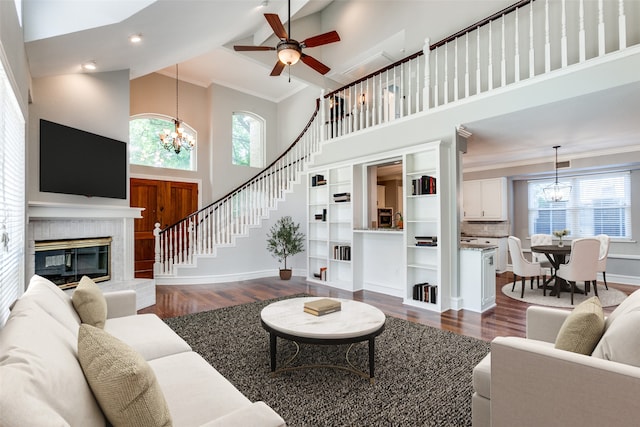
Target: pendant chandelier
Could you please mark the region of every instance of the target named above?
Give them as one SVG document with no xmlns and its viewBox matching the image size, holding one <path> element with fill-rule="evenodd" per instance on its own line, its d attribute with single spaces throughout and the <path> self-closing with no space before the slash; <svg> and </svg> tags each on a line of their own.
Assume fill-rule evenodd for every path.
<svg viewBox="0 0 640 427">
<path fill-rule="evenodd" d="M 557 153 L 559 146 L 554 146 L 555 152 L 555 183 L 546 187 L 543 190 L 545 201 L 552 202 L 567 201 L 572 188 L 569 184 L 563 184 L 558 182 L 558 164 Z"/>
<path fill-rule="evenodd" d="M 176 64 L 176 115 L 174 121 L 174 130 L 164 129 L 159 135 L 160 141 L 160 145 L 168 151 L 173 151 L 178 155 L 182 149 L 191 150 L 195 147 L 195 140 L 193 136 L 186 133 L 182 125 L 182 121 L 178 118 L 178 103 L 179 99 L 178 84 L 178 64 Z"/>
</svg>

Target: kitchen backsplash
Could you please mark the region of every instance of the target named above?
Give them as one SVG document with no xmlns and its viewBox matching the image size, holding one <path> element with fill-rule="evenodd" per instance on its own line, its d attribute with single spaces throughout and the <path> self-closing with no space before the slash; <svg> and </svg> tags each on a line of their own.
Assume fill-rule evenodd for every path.
<svg viewBox="0 0 640 427">
<path fill-rule="evenodd" d="M 468 222 L 464 221 L 461 226 L 461 233 L 468 236 L 489 237 L 497 237 L 508 236 L 510 233 L 510 222 L 489 222 L 485 223 L 473 222 Z"/>
</svg>

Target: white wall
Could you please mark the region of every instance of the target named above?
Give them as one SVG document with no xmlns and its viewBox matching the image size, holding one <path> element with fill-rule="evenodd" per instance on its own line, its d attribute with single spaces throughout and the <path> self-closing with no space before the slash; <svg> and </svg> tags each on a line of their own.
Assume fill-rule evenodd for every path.
<svg viewBox="0 0 640 427">
<path fill-rule="evenodd" d="M 28 143 L 27 147 L 29 176 L 27 186 L 28 201 L 99 205 L 112 205 L 129 206 L 128 195 L 126 200 L 39 192 L 39 128 L 40 118 L 129 143 L 128 119 L 129 115 L 129 70 L 102 73 L 65 75 L 33 79 L 32 102 L 29 107 Z M 101 159 L 87 159 L 87 162 L 97 162 Z"/>
<path fill-rule="evenodd" d="M 4 68 L 8 72 L 10 81 L 12 81 L 12 85 L 25 118 L 28 116 L 28 92 L 31 78 L 29 72 L 22 32 L 18 19 L 14 1 L 0 1 L 0 61 L 3 61 Z"/>
</svg>

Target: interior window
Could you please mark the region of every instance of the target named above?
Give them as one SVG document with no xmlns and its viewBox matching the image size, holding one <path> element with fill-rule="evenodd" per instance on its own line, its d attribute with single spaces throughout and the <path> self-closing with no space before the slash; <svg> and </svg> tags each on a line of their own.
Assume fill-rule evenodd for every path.
<svg viewBox="0 0 640 427">
<path fill-rule="evenodd" d="M 622 172 L 597 175 L 579 176 L 563 178 L 559 181 L 572 187 L 568 200 L 553 202 L 544 200 L 543 189 L 547 186 L 553 184 L 554 180 L 536 180 L 528 183 L 529 209 L 529 234 L 550 234 L 556 230 L 568 229 L 570 238 L 586 237 L 602 234 L 606 234 L 614 238 L 631 238 L 631 215 L 630 172 Z"/>
<path fill-rule="evenodd" d="M 264 130 L 264 119 L 254 114 L 245 112 L 234 112 L 232 120 L 232 164 L 260 168 L 265 167 Z"/>
<path fill-rule="evenodd" d="M 174 150 L 169 151 L 163 148 L 160 143 L 160 133 L 166 130 L 173 130 L 175 126 L 172 118 L 164 116 L 147 114 L 134 116 L 130 119 L 129 154 L 129 160 L 131 164 L 163 168 L 186 170 L 195 170 L 195 162 L 197 146 L 197 135 L 196 131 L 186 123 L 182 122 L 182 126 L 187 134 L 191 135 L 196 142 L 196 146 L 191 150 L 181 150 L 178 154 Z"/>
</svg>

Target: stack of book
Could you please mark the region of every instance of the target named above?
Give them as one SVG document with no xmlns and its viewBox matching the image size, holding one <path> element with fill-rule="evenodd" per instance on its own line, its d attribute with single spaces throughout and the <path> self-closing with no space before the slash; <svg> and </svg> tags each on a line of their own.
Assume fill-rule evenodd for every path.
<svg viewBox="0 0 640 427">
<path fill-rule="evenodd" d="M 333 248 L 334 255 L 334 259 L 339 260 L 350 261 L 351 259 L 351 247 L 348 245 L 335 245 Z"/>
<path fill-rule="evenodd" d="M 424 175 L 419 178 L 412 180 L 412 195 L 436 194 L 436 178 L 430 176 Z"/>
<path fill-rule="evenodd" d="M 339 301 L 327 298 L 312 301 L 304 303 L 304 312 L 317 316 L 320 316 L 339 311 L 341 310 L 341 302 Z"/>
<path fill-rule="evenodd" d="M 327 182 L 323 175 L 317 174 L 319 175 L 316 175 L 312 176 L 312 181 L 311 183 L 312 187 L 318 186 L 325 185 Z"/>
<path fill-rule="evenodd" d="M 435 304 L 437 301 L 437 285 L 431 285 L 427 282 L 422 283 L 418 283 L 413 286 L 413 299 L 419 301 L 433 303 Z"/>
<path fill-rule="evenodd" d="M 319 271 L 319 273 L 315 273 L 313 274 L 315 278 L 325 281 L 326 281 L 326 274 L 327 268 L 325 267 L 321 267 Z"/>
<path fill-rule="evenodd" d="M 350 200 L 350 193 L 346 192 L 344 193 L 337 193 L 333 194 L 334 202 L 349 202 Z"/>
<path fill-rule="evenodd" d="M 437 236 L 415 236 L 416 243 L 414 244 L 417 246 L 437 246 Z"/>
</svg>

